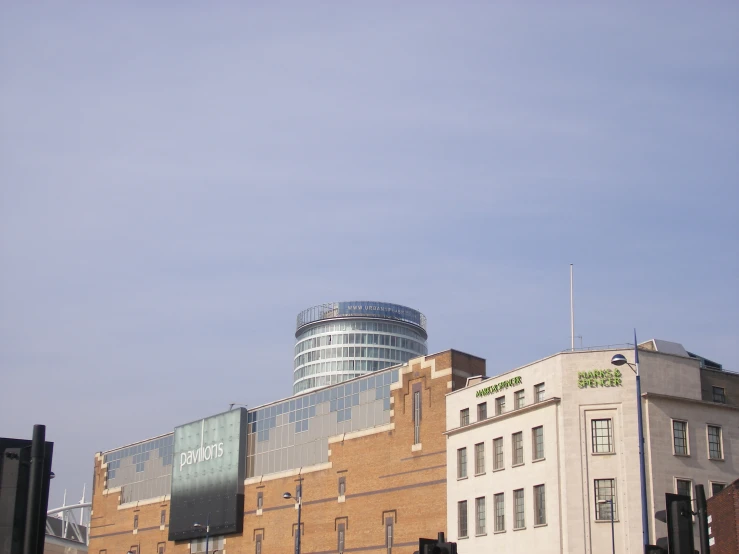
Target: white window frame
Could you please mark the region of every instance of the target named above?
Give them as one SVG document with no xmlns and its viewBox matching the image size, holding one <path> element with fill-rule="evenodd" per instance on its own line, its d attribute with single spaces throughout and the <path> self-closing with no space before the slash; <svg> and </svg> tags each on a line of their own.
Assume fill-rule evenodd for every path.
<svg viewBox="0 0 739 554">
<path fill-rule="evenodd" d="M 670 418 L 670 426 L 672 441 L 672 449 L 673 455 L 678 456 L 689 457 L 691 454 L 690 442 L 689 437 L 689 423 L 687 420 L 683 420 L 675 418 Z M 686 453 L 684 454 L 676 452 L 675 445 L 675 429 L 674 422 L 680 422 L 685 424 L 685 433 Z"/>
<path fill-rule="evenodd" d="M 725 458 L 724 454 L 723 435 L 723 429 L 721 425 L 714 424 L 708 423 L 706 426 L 706 439 L 707 455 L 709 460 L 718 461 L 723 461 Z M 712 457 L 711 456 L 709 437 L 709 427 L 714 427 L 719 429 L 719 439 L 720 457 L 716 458 Z"/>
<path fill-rule="evenodd" d="M 722 486 L 722 490 L 727 487 L 727 483 L 716 481 L 709 480 L 709 490 L 710 494 L 709 498 L 713 496 L 714 496 L 713 489 L 713 485 L 720 485 Z"/>
</svg>

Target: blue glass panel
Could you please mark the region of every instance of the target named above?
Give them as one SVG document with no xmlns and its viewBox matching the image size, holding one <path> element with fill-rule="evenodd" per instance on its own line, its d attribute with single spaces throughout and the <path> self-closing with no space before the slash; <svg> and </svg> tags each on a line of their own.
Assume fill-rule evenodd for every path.
<svg viewBox="0 0 739 554">
<path fill-rule="evenodd" d="M 360 392 L 366 391 L 367 389 L 367 381 L 366 379 L 359 381 L 360 385 Z"/>
<path fill-rule="evenodd" d="M 385 385 L 389 385 L 391 382 L 391 377 L 392 377 L 390 372 L 385 372 L 383 377 L 384 383 Z"/>
<path fill-rule="evenodd" d="M 337 409 L 340 410 L 344 409 L 345 404 L 345 400 L 342 396 L 342 398 L 339 398 L 337 404 Z"/>
<path fill-rule="evenodd" d="M 337 411 L 337 400 L 333 399 L 334 400 L 330 400 L 330 412 L 334 412 Z"/>
<path fill-rule="evenodd" d="M 375 389 L 376 393 L 375 399 L 378 400 L 382 399 L 382 398 L 384 387 L 379 387 Z"/>
<path fill-rule="evenodd" d="M 360 389 L 360 385 L 359 381 L 354 381 L 352 384 L 352 392 L 353 394 L 357 394 L 358 393 Z"/>
<path fill-rule="evenodd" d="M 394 383 L 398 382 L 399 378 L 399 371 L 396 369 L 391 372 L 392 374 L 392 383 Z"/>
<path fill-rule="evenodd" d="M 353 398 L 352 405 L 354 406 L 358 406 L 359 404 L 359 394 L 357 393 L 355 394 L 354 394 L 352 398 Z"/>
<path fill-rule="evenodd" d="M 311 418 L 315 416 L 316 414 L 316 406 L 311 406 L 309 410 L 309 417 Z"/>
<path fill-rule="evenodd" d="M 375 387 L 375 376 L 373 375 L 374 376 L 370 376 L 367 381 L 368 385 L 368 389 L 374 389 Z"/>
<path fill-rule="evenodd" d="M 295 412 L 293 411 L 292 410 L 289 414 L 289 423 L 293 423 L 295 420 Z"/>
<path fill-rule="evenodd" d="M 384 410 L 386 411 L 390 410 L 390 398 L 385 398 L 384 401 Z"/>
<path fill-rule="evenodd" d="M 330 394 L 330 399 L 337 399 L 338 397 L 338 390 L 336 390 L 340 387 L 335 387 L 331 389 Z"/>
<path fill-rule="evenodd" d="M 344 410 L 345 415 L 344 416 L 344 420 L 348 420 L 351 419 L 351 408 L 348 408 Z"/>
</svg>

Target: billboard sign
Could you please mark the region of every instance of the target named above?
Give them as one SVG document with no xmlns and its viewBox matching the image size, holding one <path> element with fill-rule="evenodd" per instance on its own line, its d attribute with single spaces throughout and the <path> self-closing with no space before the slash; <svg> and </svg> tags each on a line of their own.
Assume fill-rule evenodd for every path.
<svg viewBox="0 0 739 554">
<path fill-rule="evenodd" d="M 177 541 L 205 537 L 206 532 L 205 525 L 209 524 L 211 536 L 242 532 L 243 527 L 244 489 L 246 450 L 247 409 L 239 408 L 175 428 L 169 530 L 168 540 Z"/>
<path fill-rule="evenodd" d="M 421 316 L 420 312 L 404 306 L 389 303 L 361 301 L 363 302 L 339 302 L 338 316 L 373 316 L 385 318 L 396 319 L 409 322 L 422 327 Z"/>
</svg>

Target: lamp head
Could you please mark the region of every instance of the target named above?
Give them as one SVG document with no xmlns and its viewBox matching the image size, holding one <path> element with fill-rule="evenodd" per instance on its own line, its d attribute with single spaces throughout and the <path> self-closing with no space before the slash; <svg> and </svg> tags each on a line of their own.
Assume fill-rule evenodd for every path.
<svg viewBox="0 0 739 554">
<path fill-rule="evenodd" d="M 618 367 L 623 365 L 627 363 L 627 360 L 624 355 L 620 354 L 617 354 L 613 356 L 611 360 L 611 364 L 616 366 Z"/>
<path fill-rule="evenodd" d="M 286 492 L 283 494 L 283 498 L 286 499 L 291 499 L 292 497 L 291 493 L 290 492 Z"/>
</svg>

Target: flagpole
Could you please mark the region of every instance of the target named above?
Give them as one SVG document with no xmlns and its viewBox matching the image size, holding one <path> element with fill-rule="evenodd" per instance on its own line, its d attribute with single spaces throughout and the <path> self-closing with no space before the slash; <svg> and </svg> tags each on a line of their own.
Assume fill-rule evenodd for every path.
<svg viewBox="0 0 739 554">
<path fill-rule="evenodd" d="M 573 264 L 570 264 L 570 297 L 571 319 L 571 351 L 575 352 L 574 351 L 574 316 L 574 307 L 573 284 Z"/>
</svg>

